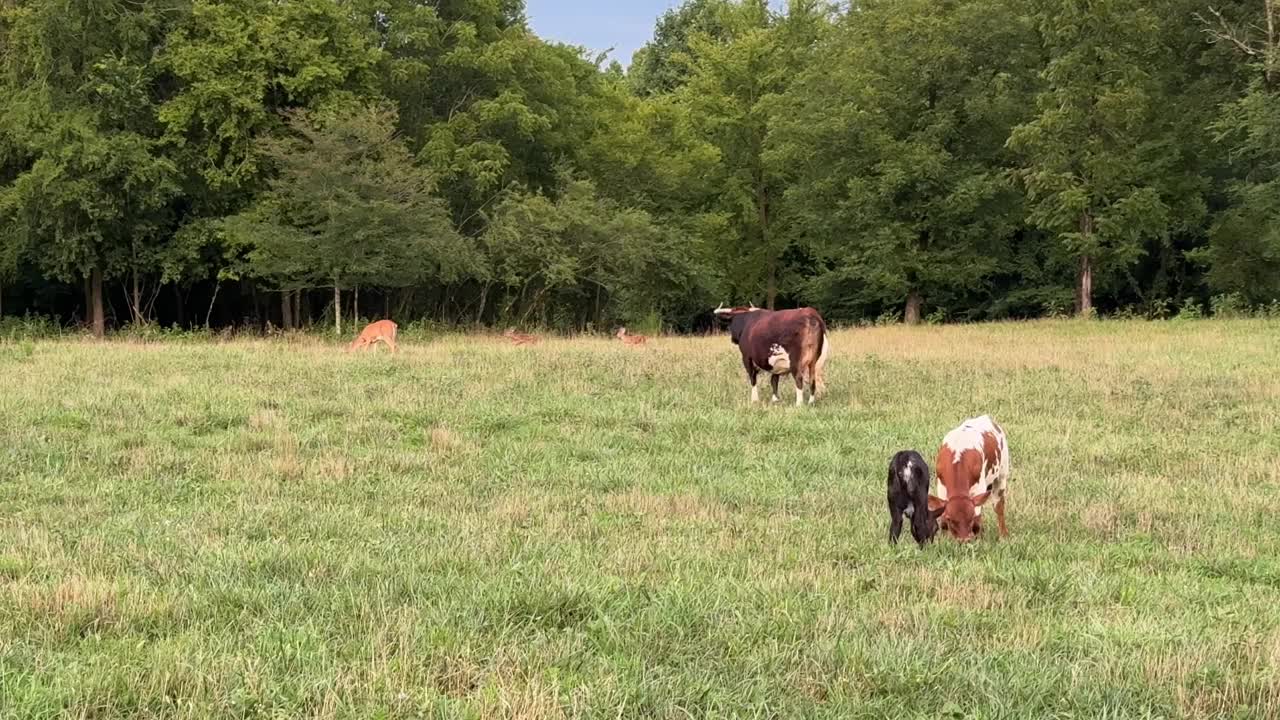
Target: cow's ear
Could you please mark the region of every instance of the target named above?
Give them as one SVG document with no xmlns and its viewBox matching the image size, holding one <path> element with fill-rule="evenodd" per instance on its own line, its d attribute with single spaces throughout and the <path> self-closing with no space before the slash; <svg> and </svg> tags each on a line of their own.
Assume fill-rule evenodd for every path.
<svg viewBox="0 0 1280 720">
<path fill-rule="evenodd" d="M 945 509 L 947 502 L 931 494 L 928 497 L 928 508 L 932 513 L 939 514 Z"/>
<path fill-rule="evenodd" d="M 984 505 L 990 497 L 991 493 L 987 492 L 973 498 L 973 502 L 975 507 L 980 507 Z"/>
</svg>

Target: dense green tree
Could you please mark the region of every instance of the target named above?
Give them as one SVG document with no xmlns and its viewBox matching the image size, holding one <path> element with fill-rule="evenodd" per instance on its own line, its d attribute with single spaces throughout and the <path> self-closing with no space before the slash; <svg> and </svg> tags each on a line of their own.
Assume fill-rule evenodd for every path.
<svg viewBox="0 0 1280 720">
<path fill-rule="evenodd" d="M 555 198 L 522 192 L 512 192 L 498 204 L 483 241 L 495 261 L 493 281 L 501 288 L 504 306 L 498 315 L 523 324 L 533 318 L 545 323 L 560 315 L 561 324 L 600 325 L 613 320 L 640 320 L 652 313 L 662 314 L 685 309 L 689 300 L 707 301 L 699 252 L 687 236 L 672 231 L 643 210 L 623 207 L 599 194 L 589 181 L 565 179 Z"/>
<path fill-rule="evenodd" d="M 136 320 L 142 315 L 138 275 L 154 262 L 154 247 L 163 242 L 169 230 L 168 203 L 178 191 L 176 166 L 162 151 L 153 106 L 164 87 L 160 71 L 152 60 L 182 8 L 170 2 L 86 2 L 82 0 L 39 1 L 0 7 L 0 34 L 4 39 L 1 59 L 8 98 L 0 113 L 0 125 L 6 126 L 9 142 L 30 159 L 5 190 L 6 214 L 14 227 L 7 231 L 50 276 L 65 281 L 84 277 L 88 283 L 89 314 L 95 335 L 105 332 L 104 280 L 123 274 L 132 274 L 131 310 Z"/>
<path fill-rule="evenodd" d="M 178 91 L 157 111 L 172 155 L 184 170 L 185 210 L 182 226 L 160 259 L 166 281 L 187 285 L 213 276 L 216 284 L 241 277 L 238 247 L 223 245 L 224 235 L 217 231 L 217 219 L 245 208 L 262 188 L 266 176 L 258 140 L 279 135 L 284 127 L 282 112 L 299 108 L 327 114 L 377 96 L 375 69 L 381 55 L 339 5 L 323 0 L 293 0 L 283 3 L 261 0 L 195 1 L 189 17 L 175 28 L 158 62 L 178 83 Z"/>
<path fill-rule="evenodd" d="M 1031 90 L 1029 60 L 1036 52 L 1035 38 L 1013 3 L 1003 0 L 866 2 L 834 32 L 820 53 L 829 62 L 809 68 L 784 97 L 770 134 L 773 162 L 788 169 L 789 222 L 824 261 L 825 271 L 814 275 L 810 295 L 837 316 L 869 306 L 905 304 L 906 321 L 916 323 L 927 296 L 973 299 L 985 279 L 997 271 L 1006 254 L 1006 242 L 1021 222 L 1020 195 L 1004 174 L 1009 159 L 1003 145 L 1011 127 L 1023 119 Z"/>
<path fill-rule="evenodd" d="M 1079 310 L 1137 308 L 1152 315 L 1211 292 L 1234 292 L 1256 305 L 1280 298 L 1279 94 L 1280 22 L 1274 0 L 1031 0 L 859 0 L 687 0 L 661 17 L 628 71 L 575 47 L 542 41 L 528 28 L 522 0 L 136 0 L 0 0 L 0 275 L 8 312 L 50 307 L 64 319 L 80 314 L 79 293 L 98 333 L 122 297 L 133 321 L 197 322 L 187 305 L 200 302 L 205 322 L 309 321 L 328 292 L 369 287 L 400 317 L 483 323 L 518 320 L 581 328 L 623 321 L 697 327 L 715 302 L 814 303 L 835 320 L 856 320 L 886 313 L 972 318 L 1057 313 L 1074 299 Z M 264 311 L 264 291 L 279 293 L 279 310 Z"/>
<path fill-rule="evenodd" d="M 1144 254 L 1146 239 L 1167 234 L 1173 221 L 1166 191 L 1169 167 L 1168 129 L 1159 119 L 1167 109 L 1157 68 L 1165 57 L 1159 12 L 1169 7 L 1137 0 L 1041 0 L 1035 4 L 1035 15 L 1049 60 L 1043 72 L 1045 87 L 1036 101 L 1037 117 L 1013 130 L 1009 143 L 1024 157 L 1021 177 L 1027 189 L 1031 223 L 1055 235 L 1060 251 L 1076 261 L 1076 311 L 1083 314 L 1093 313 L 1095 278 L 1109 280 L 1120 276 Z"/>
<path fill-rule="evenodd" d="M 726 38 L 729 33 L 726 15 L 734 10 L 729 0 L 688 0 L 678 7 L 667 10 L 657 21 L 653 38 L 634 53 L 629 73 L 630 86 L 638 95 L 645 96 L 669 93 L 684 85 L 688 79 L 691 53 L 690 40 L 696 34 L 704 39 L 719 40 Z"/>
<path fill-rule="evenodd" d="M 1247 86 L 1241 97 L 1226 105 L 1213 127 L 1220 147 L 1231 148 L 1230 156 L 1239 173 L 1227 188 L 1233 202 L 1215 220 L 1208 244 L 1195 254 L 1207 266 L 1209 283 L 1216 291 L 1237 293 L 1255 305 L 1280 299 L 1280 4 L 1269 0 L 1255 0 L 1216 10 L 1208 10 L 1198 18 L 1213 40 L 1238 56 Z"/>
<path fill-rule="evenodd" d="M 776 100 L 808 60 L 824 24 L 827 6 L 807 0 L 794 0 L 783 15 L 775 14 L 764 0 L 752 0 L 731 6 L 732 12 L 724 12 L 725 36 L 722 40 L 699 31 L 690 37 L 689 77 L 678 93 L 721 158 L 714 180 L 718 190 L 717 207 L 729 224 L 723 242 L 713 250 L 729 283 L 726 289 L 736 298 L 764 298 L 765 307 L 773 308 L 778 298 L 783 258 L 794 238 L 780 230 L 777 219 L 784 214 L 784 177 L 782 169 L 765 157 L 770 125 L 777 114 L 787 112 Z"/>
<path fill-rule="evenodd" d="M 333 288 L 335 331 L 341 333 L 341 289 L 368 286 L 387 288 L 404 287 L 422 281 L 447 282 L 478 271 L 477 253 L 451 227 L 444 203 L 435 194 L 432 176 L 414 164 L 408 150 L 395 135 L 395 117 L 390 111 L 368 108 L 319 120 L 299 110 L 291 115 L 289 137 L 267 137 L 259 141 L 261 156 L 278 170 L 268 189 L 250 209 L 228 219 L 225 228 L 233 244 L 247 247 L 248 272 L 287 289 L 325 287 Z"/>
</svg>

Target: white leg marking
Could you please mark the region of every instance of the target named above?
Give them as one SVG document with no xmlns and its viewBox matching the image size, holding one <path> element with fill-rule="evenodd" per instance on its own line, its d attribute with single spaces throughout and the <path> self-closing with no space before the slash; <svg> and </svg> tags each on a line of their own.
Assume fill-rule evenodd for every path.
<svg viewBox="0 0 1280 720">
<path fill-rule="evenodd" d="M 797 388 L 796 397 L 796 407 L 801 407 L 804 403 L 804 390 L 801 386 L 801 388 Z"/>
<path fill-rule="evenodd" d="M 753 385 L 751 389 L 751 401 L 754 405 L 754 403 L 758 403 L 760 399 L 758 386 Z"/>
</svg>

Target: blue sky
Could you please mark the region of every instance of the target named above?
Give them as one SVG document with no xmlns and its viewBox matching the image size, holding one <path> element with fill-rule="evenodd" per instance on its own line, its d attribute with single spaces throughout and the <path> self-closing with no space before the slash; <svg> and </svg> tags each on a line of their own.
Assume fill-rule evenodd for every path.
<svg viewBox="0 0 1280 720">
<path fill-rule="evenodd" d="M 543 38 L 587 47 L 593 51 L 602 51 L 611 47 L 616 48 L 609 58 L 619 60 L 624 66 L 629 64 L 632 53 L 650 39 L 657 18 L 668 9 L 677 5 L 680 0 L 526 0 L 526 11 L 531 27 Z"/>
</svg>

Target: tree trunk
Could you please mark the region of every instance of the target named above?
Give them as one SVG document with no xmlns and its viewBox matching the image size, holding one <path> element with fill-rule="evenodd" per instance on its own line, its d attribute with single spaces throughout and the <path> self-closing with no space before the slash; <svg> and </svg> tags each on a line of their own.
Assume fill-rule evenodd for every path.
<svg viewBox="0 0 1280 720">
<path fill-rule="evenodd" d="M 208 308 L 204 325 L 205 329 L 209 329 L 210 325 L 210 320 L 220 288 L 221 283 L 220 280 L 215 278 L 215 282 L 214 291 L 211 298 L 211 301 Z"/>
<path fill-rule="evenodd" d="M 105 320 L 103 300 L 103 281 L 101 269 L 95 267 L 91 273 L 90 289 L 92 300 L 92 321 L 93 333 L 96 338 L 105 338 Z"/>
<path fill-rule="evenodd" d="M 84 276 L 84 310 L 83 321 L 86 327 L 91 326 L 92 322 L 93 292 L 92 294 L 92 273 L 90 272 Z"/>
<path fill-rule="evenodd" d="M 139 284 L 137 268 L 135 266 L 132 270 L 131 284 L 132 282 L 131 293 L 131 300 L 132 304 L 131 313 L 134 324 L 140 324 L 142 320 L 141 290 Z"/>
<path fill-rule="evenodd" d="M 476 324 L 478 325 L 482 324 L 484 312 L 486 308 L 487 300 L 490 289 L 490 283 L 486 282 L 481 290 L 476 317 Z"/>
<path fill-rule="evenodd" d="M 777 259 L 770 245 L 767 189 L 761 181 L 757 186 L 757 206 L 758 220 L 760 227 L 761 243 L 767 255 L 766 279 L 767 283 L 766 306 L 770 311 L 775 309 L 777 290 Z"/>
<path fill-rule="evenodd" d="M 358 284 L 354 286 L 353 293 L 353 325 L 358 325 L 360 316 L 359 311 L 359 286 Z"/>
<path fill-rule="evenodd" d="M 294 325 L 298 330 L 303 328 L 304 318 L 309 325 L 310 319 L 309 307 L 304 314 L 304 305 L 308 303 L 309 299 L 309 294 L 301 290 L 295 291 L 294 304 L 295 320 Z"/>
<path fill-rule="evenodd" d="M 1080 258 L 1077 292 L 1077 310 L 1079 315 L 1083 317 L 1090 315 L 1093 309 L 1092 298 L 1092 266 L 1091 259 L 1087 254 Z"/>
<path fill-rule="evenodd" d="M 185 309 L 185 302 L 181 286 L 175 282 L 172 286 L 175 297 L 175 304 L 176 322 L 179 328 L 185 328 L 186 324 Z"/>
<path fill-rule="evenodd" d="M 335 327 L 335 333 L 340 336 L 341 334 L 341 292 L 337 283 L 335 281 L 334 290 L 334 305 Z"/>
<path fill-rule="evenodd" d="M 1274 0 L 1264 0 L 1264 11 L 1266 15 L 1267 33 L 1267 39 L 1264 51 L 1264 72 L 1265 80 L 1268 86 L 1273 86 L 1274 80 L 1274 71 L 1278 52 L 1276 30 Z"/>
<path fill-rule="evenodd" d="M 921 315 L 923 300 L 922 296 L 915 290 L 911 290 L 908 294 L 906 301 L 905 312 L 905 323 L 908 325 L 918 325 L 921 321 Z"/>
<path fill-rule="evenodd" d="M 391 319 L 391 312 L 390 308 L 391 304 L 391 290 L 385 291 L 383 296 L 384 300 L 384 319 Z"/>
<path fill-rule="evenodd" d="M 293 312 L 291 304 L 291 291 L 286 291 L 281 294 L 281 311 L 282 327 L 285 331 L 289 331 L 293 329 Z"/>
<path fill-rule="evenodd" d="M 1086 253 L 1080 257 L 1076 295 L 1076 311 L 1082 317 L 1090 315 L 1093 309 L 1092 298 L 1092 275 L 1093 271 L 1091 257 Z M 1082 216 L 1080 222 L 1080 230 L 1082 237 L 1086 239 L 1086 246 L 1093 233 L 1093 217 L 1086 211 Z"/>
</svg>

